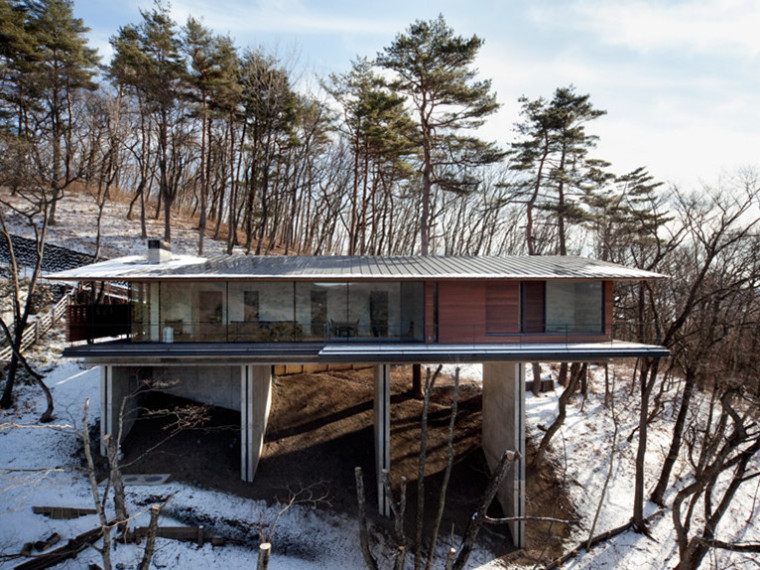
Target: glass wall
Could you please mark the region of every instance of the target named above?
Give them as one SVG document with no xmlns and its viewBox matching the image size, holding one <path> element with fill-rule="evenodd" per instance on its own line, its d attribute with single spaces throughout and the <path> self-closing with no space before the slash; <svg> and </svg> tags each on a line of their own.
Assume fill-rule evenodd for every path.
<svg viewBox="0 0 760 570">
<path fill-rule="evenodd" d="M 140 342 L 145 342 L 150 341 L 150 308 L 149 285 L 144 283 L 130 283 L 131 311 L 131 337 L 133 341 Z"/>
<path fill-rule="evenodd" d="M 603 332 L 603 289 L 601 281 L 564 282 L 549 281 L 546 285 L 546 333 L 576 333 L 580 332 L 595 333 Z"/>
<path fill-rule="evenodd" d="M 420 282 L 405 283 L 393 282 L 193 282 L 178 281 L 155 283 L 132 283 L 132 340 L 138 342 L 274 342 L 323 341 L 329 339 L 397 339 L 422 340 L 424 319 L 424 285 Z"/>
</svg>

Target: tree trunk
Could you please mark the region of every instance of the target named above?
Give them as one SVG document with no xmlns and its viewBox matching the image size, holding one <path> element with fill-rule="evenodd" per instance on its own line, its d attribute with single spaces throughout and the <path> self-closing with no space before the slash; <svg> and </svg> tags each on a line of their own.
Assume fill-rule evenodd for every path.
<svg viewBox="0 0 760 570">
<path fill-rule="evenodd" d="M 534 361 L 531 366 L 532 366 L 533 378 L 533 384 L 532 391 L 534 395 L 538 395 L 542 392 L 541 385 L 541 376 L 540 363 Z"/>
<path fill-rule="evenodd" d="M 358 465 L 355 469 L 355 477 L 357 493 L 358 511 L 360 531 L 360 546 L 366 565 L 369 570 L 378 570 L 377 564 L 370 550 L 369 543 L 369 534 L 366 522 L 366 510 L 364 488 L 362 469 Z"/>
<path fill-rule="evenodd" d="M 256 570 L 267 570 L 269 562 L 271 550 L 271 543 L 267 542 L 259 544 L 259 550 L 257 562 Z"/>
<path fill-rule="evenodd" d="M 510 463 L 521 459 L 521 454 L 517 451 L 506 450 L 502 456 L 498 465 L 492 474 L 482 500 L 477 510 L 469 521 L 462 544 L 453 566 L 453 570 L 462 570 L 466 564 L 478 534 L 479 530 L 486 518 L 487 511 L 494 499 L 505 478 Z"/>
<path fill-rule="evenodd" d="M 159 505 L 152 505 L 150 509 L 150 520 L 147 537 L 146 544 L 141 562 L 138 570 L 150 570 L 151 561 L 155 551 L 155 545 L 158 528 L 159 515 L 161 510 Z"/>
<path fill-rule="evenodd" d="M 655 383 L 659 366 L 659 359 L 647 359 L 643 360 L 642 368 L 640 374 L 640 393 L 641 397 L 639 415 L 639 440 L 635 464 L 635 481 L 634 496 L 633 519 L 634 525 L 638 532 L 647 533 L 646 523 L 643 512 L 644 508 L 645 466 L 645 459 L 647 444 L 648 418 L 649 401 L 653 387 Z"/>
<path fill-rule="evenodd" d="M 426 370 L 426 378 L 421 423 L 420 448 L 418 463 L 417 496 L 417 507 L 415 527 L 415 538 L 414 569 L 419 570 L 422 566 L 422 551 L 425 505 L 425 478 L 427 451 L 428 427 L 428 415 L 430 399 L 437 378 L 442 368 L 440 364 L 431 376 L 429 367 Z"/>
<path fill-rule="evenodd" d="M 534 458 L 534 464 L 539 465 L 548 446 L 552 438 L 562 426 L 566 417 L 566 406 L 576 389 L 582 372 L 587 367 L 586 362 L 579 369 L 576 374 L 571 375 L 568 385 L 563 392 L 559 399 L 558 405 L 559 407 L 558 416 L 547 430 L 539 445 L 538 450 Z"/>
<path fill-rule="evenodd" d="M 454 437 L 454 430 L 457 416 L 459 393 L 459 367 L 455 372 L 455 379 L 449 426 L 447 437 L 447 461 L 439 497 L 438 508 L 431 537 L 428 557 L 425 570 L 430 570 L 433 562 L 438 536 L 446 502 L 446 495 L 454 459 L 453 445 Z"/>
<path fill-rule="evenodd" d="M 667 490 L 671 472 L 679 454 L 691 400 L 694 391 L 696 380 L 692 370 L 687 370 L 684 379 L 685 384 L 676 421 L 673 428 L 673 434 L 670 447 L 667 455 L 663 463 L 660 476 L 657 484 L 651 495 L 650 500 L 659 506 L 663 506 L 664 495 Z"/>
</svg>

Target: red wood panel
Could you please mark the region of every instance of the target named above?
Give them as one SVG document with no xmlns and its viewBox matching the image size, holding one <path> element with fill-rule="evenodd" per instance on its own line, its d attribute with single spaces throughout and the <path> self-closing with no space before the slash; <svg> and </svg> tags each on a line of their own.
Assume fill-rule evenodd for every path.
<svg viewBox="0 0 760 570">
<path fill-rule="evenodd" d="M 519 333 L 519 293 L 520 289 L 519 282 L 511 281 L 495 281 L 486 283 L 486 334 L 498 334 Z"/>
<path fill-rule="evenodd" d="M 545 331 L 545 282 L 541 281 L 527 281 L 521 283 L 522 309 L 522 333 L 540 333 Z"/>
<path fill-rule="evenodd" d="M 438 317 L 439 321 L 438 341 L 442 343 L 482 341 L 486 340 L 485 335 L 485 319 L 486 309 L 485 282 L 438 282 Z"/>
<path fill-rule="evenodd" d="M 610 281 L 605 281 L 603 285 L 603 297 L 604 333 L 608 340 L 613 338 L 613 326 L 614 322 L 613 305 L 614 295 L 613 290 L 614 286 L 614 282 Z"/>
<path fill-rule="evenodd" d="M 72 342 L 80 340 L 91 339 L 129 334 L 130 330 L 130 305 L 126 304 L 100 305 L 82 304 L 67 305 L 67 341 Z"/>
</svg>

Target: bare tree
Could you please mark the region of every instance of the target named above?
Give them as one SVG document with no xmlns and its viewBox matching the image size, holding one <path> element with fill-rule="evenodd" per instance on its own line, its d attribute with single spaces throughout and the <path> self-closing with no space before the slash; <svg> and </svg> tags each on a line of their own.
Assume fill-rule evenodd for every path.
<svg viewBox="0 0 760 570">
<path fill-rule="evenodd" d="M 740 486 L 760 476 L 760 472 L 748 472 L 750 462 L 760 451 L 760 431 L 757 424 L 738 405 L 757 407 L 757 402 L 743 398 L 741 389 L 732 387 L 722 391 L 716 386 L 721 393 L 712 398 L 707 428 L 693 430 L 689 436 L 690 444 L 696 447 L 692 456 L 693 480 L 678 492 L 673 502 L 672 516 L 676 532 L 680 559 L 676 567 L 680 570 L 691 570 L 697 568 L 711 548 L 760 553 L 760 543 L 737 544 L 734 536 L 727 540 L 718 540 L 718 525 L 728 510 Z M 696 528 L 697 509 L 702 506 L 701 524 Z M 726 478 L 724 484 L 719 485 L 717 480 L 722 477 Z M 719 411 L 713 410 L 716 405 L 721 406 Z"/>
<path fill-rule="evenodd" d="M 25 363 L 21 348 L 23 337 L 33 310 L 35 293 L 41 273 L 49 219 L 51 199 L 44 186 L 37 192 L 27 191 L 28 186 L 18 191 L 23 204 L 19 206 L 7 201 L 0 201 L 0 235 L 2 235 L 8 261 L 8 279 L 10 283 L 10 302 L 13 322 L 9 325 L 3 322 L 2 330 L 12 350 L 11 359 L 6 371 L 5 385 L 0 403 L 0 408 L 7 409 L 13 405 L 13 394 L 19 365 Z M 7 221 L 5 211 L 12 212 L 22 219 L 34 235 L 35 253 L 31 268 L 27 268 L 27 276 L 23 279 L 23 269 L 14 249 L 12 236 Z M 33 375 L 45 392 L 48 402 L 48 408 L 42 417 L 43 421 L 52 421 L 53 407 L 52 397 L 42 381 L 37 375 Z"/>
</svg>

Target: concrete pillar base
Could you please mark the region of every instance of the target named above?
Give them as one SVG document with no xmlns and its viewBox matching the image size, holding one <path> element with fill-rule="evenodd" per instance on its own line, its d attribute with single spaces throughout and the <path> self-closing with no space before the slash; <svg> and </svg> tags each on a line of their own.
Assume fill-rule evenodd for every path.
<svg viewBox="0 0 760 570">
<path fill-rule="evenodd" d="M 100 390 L 101 394 L 100 405 L 100 453 L 105 457 L 106 451 L 104 440 L 105 435 L 112 435 L 119 438 L 120 444 L 129 432 L 136 418 L 138 405 L 137 393 L 139 388 L 139 383 L 136 368 L 107 365 L 101 365 L 100 370 Z"/>
<path fill-rule="evenodd" d="M 271 367 L 264 365 L 242 365 L 241 370 L 241 479 L 248 482 L 253 481 L 261 455 L 265 433 L 271 407 Z"/>
<path fill-rule="evenodd" d="M 387 365 L 376 365 L 374 371 L 375 386 L 374 411 L 375 460 L 378 497 L 378 511 L 383 516 L 390 517 L 390 499 L 386 494 L 382 479 L 382 471 L 386 469 L 390 470 L 391 461 L 390 450 L 390 403 L 391 367 Z"/>
<path fill-rule="evenodd" d="M 483 390 L 482 394 L 483 408 L 483 448 L 489 468 L 493 471 L 506 450 L 520 451 L 522 458 L 514 463 L 497 495 L 505 515 L 509 517 L 525 517 L 525 402 L 524 363 L 504 362 L 483 363 Z M 521 520 L 510 524 L 510 529 L 515 547 L 525 548 L 525 522 Z"/>
</svg>

